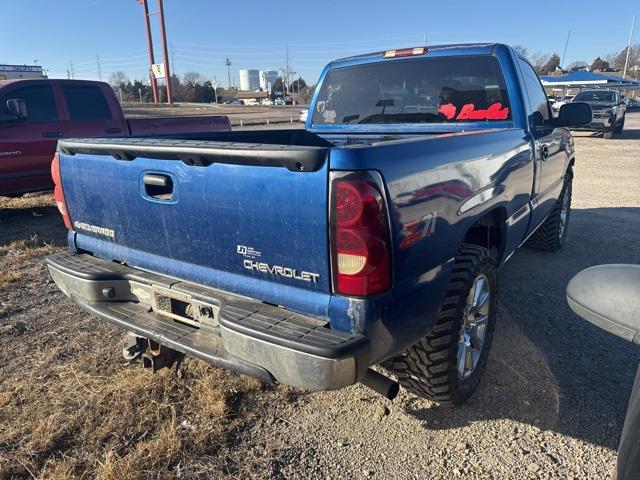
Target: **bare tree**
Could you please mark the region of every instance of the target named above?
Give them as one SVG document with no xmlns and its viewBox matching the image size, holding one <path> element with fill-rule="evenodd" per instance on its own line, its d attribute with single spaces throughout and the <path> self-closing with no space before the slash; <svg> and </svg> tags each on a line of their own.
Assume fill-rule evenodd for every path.
<svg viewBox="0 0 640 480">
<path fill-rule="evenodd" d="M 530 61 L 538 73 L 542 72 L 542 67 L 548 62 L 551 57 L 551 54 L 539 52 L 533 52 L 530 57 Z"/>
<path fill-rule="evenodd" d="M 623 70 L 626 62 L 627 53 L 628 47 L 625 47 L 622 51 L 615 56 L 612 61 L 610 61 L 612 67 L 616 68 L 618 70 Z M 640 44 L 632 46 L 629 52 L 629 66 L 633 66 L 637 64 L 639 60 L 640 54 Z"/>
<path fill-rule="evenodd" d="M 120 71 L 116 71 L 111 74 L 109 82 L 111 86 L 115 88 L 123 86 L 131 83 L 130 80 L 124 72 Z"/>
<path fill-rule="evenodd" d="M 529 57 L 529 52 L 527 48 L 521 45 L 514 45 L 513 47 L 516 52 L 523 57 L 528 59 Z"/>
</svg>

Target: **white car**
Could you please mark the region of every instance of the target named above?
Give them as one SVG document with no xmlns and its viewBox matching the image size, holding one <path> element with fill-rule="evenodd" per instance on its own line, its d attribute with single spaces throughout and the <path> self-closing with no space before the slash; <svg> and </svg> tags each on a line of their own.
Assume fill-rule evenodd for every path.
<svg viewBox="0 0 640 480">
<path fill-rule="evenodd" d="M 300 111 L 299 121 L 303 123 L 306 123 L 308 116 L 308 109 L 304 109 Z"/>
<path fill-rule="evenodd" d="M 251 106 L 257 106 L 261 104 L 257 101 L 258 100 L 253 99 L 250 99 L 245 102 L 246 105 Z"/>
<path fill-rule="evenodd" d="M 273 101 L 270 99 L 263 99 L 261 103 L 264 106 L 269 106 L 274 105 Z"/>
</svg>

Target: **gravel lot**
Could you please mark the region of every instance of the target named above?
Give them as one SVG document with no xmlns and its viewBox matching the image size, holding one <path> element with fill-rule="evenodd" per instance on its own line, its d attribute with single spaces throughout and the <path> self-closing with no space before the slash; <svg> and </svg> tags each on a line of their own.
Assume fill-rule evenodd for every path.
<svg viewBox="0 0 640 480">
<path fill-rule="evenodd" d="M 501 304 L 494 342 L 485 378 L 476 394 L 461 408 L 444 408 L 403 393 L 392 403 L 359 385 L 337 392 L 308 393 L 285 387 L 265 388 L 233 402 L 233 415 L 240 419 L 231 425 L 218 451 L 203 457 L 169 457 L 167 470 L 184 478 L 228 477 L 235 478 L 453 478 L 613 478 L 616 449 L 636 368 L 640 360 L 640 348 L 594 328 L 573 314 L 565 303 L 564 290 L 569 279 L 582 268 L 601 263 L 640 263 L 640 113 L 627 115 L 627 130 L 619 138 L 607 140 L 586 134 L 576 134 L 577 155 L 569 242 L 561 252 L 548 254 L 522 249 L 501 270 Z M 55 344 L 71 367 L 87 360 L 64 348 L 75 330 L 91 331 L 92 321 L 56 290 L 45 274 L 40 250 L 19 265 L 10 259 L 17 254 L 0 249 L 0 271 L 17 271 L 0 290 L 0 391 L 7 380 L 25 373 L 25 367 L 45 376 L 50 366 L 30 361 L 44 346 Z M 64 245 L 64 234 L 49 198 L 15 200 L 0 199 L 0 248 L 22 239 L 46 250 Z M 43 453 L 16 453 L 31 437 L 18 444 L 2 443 L 4 424 L 0 426 L 0 478 L 47 476 L 47 466 L 57 458 L 72 456 L 63 441 Z M 121 333 L 107 325 L 101 325 L 86 339 L 88 351 L 109 349 L 116 352 L 105 360 L 116 359 L 117 345 L 109 346 Z M 99 446 L 93 468 L 82 462 L 68 476 L 92 476 L 111 453 L 110 445 Z M 181 425 L 191 421 L 174 397 L 158 392 L 153 403 L 178 409 L 171 421 Z M 95 367 L 106 382 L 127 366 L 109 367 L 99 364 Z M 159 477 L 157 470 L 139 471 L 141 477 Z M 10 469 L 17 461 L 30 467 L 22 470 Z M 68 389 L 61 389 L 62 401 Z"/>
</svg>

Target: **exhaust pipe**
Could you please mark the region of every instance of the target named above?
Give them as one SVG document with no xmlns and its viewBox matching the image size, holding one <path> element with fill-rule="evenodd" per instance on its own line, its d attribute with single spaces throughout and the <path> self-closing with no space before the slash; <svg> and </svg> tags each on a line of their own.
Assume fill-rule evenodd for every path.
<svg viewBox="0 0 640 480">
<path fill-rule="evenodd" d="M 399 392 L 399 384 L 385 375 L 371 369 L 368 369 L 364 377 L 360 382 L 369 388 L 380 394 L 389 400 L 393 400 Z"/>
</svg>

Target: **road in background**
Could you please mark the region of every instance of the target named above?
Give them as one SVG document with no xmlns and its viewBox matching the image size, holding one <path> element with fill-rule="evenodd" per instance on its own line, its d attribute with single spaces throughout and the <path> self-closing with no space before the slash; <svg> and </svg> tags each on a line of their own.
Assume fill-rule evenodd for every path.
<svg viewBox="0 0 640 480">
<path fill-rule="evenodd" d="M 215 104 L 186 103 L 176 104 L 172 106 L 166 105 L 138 104 L 126 103 L 122 106 L 126 117 L 176 116 L 185 115 L 225 115 L 229 117 L 231 124 L 235 127 L 250 125 L 263 125 L 267 123 L 299 123 L 300 112 L 306 106 L 259 106 Z"/>
</svg>

